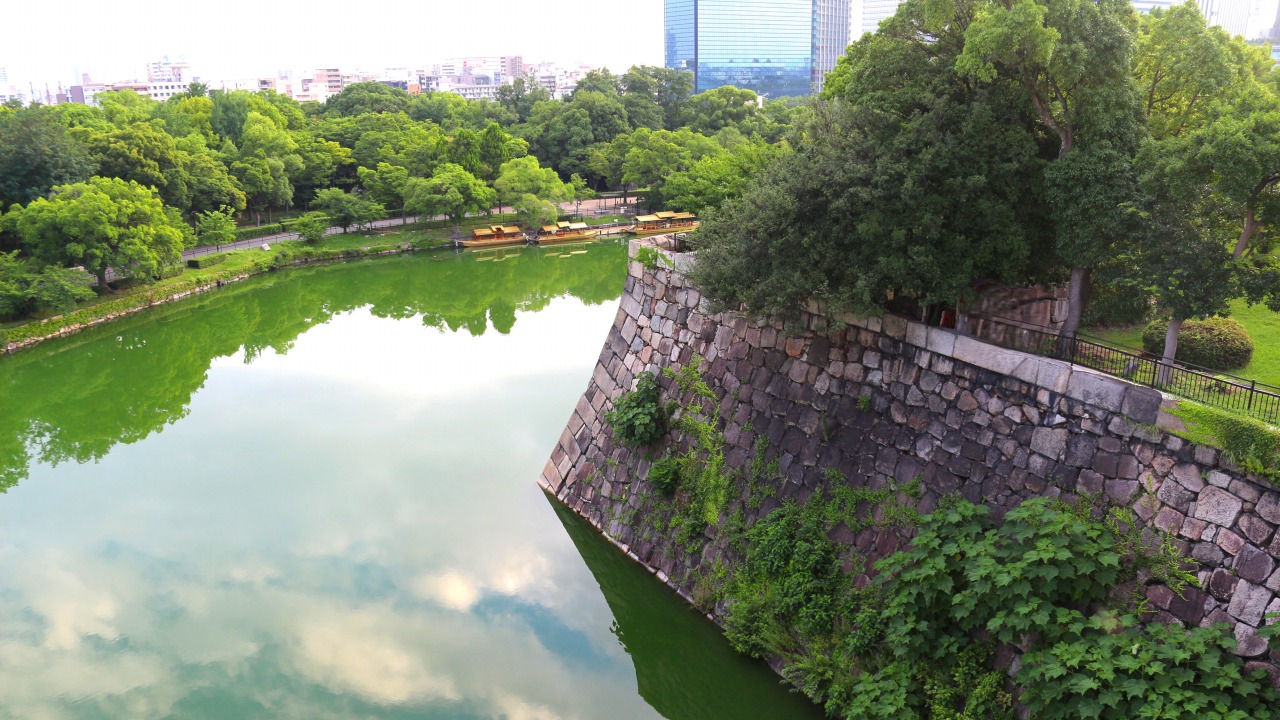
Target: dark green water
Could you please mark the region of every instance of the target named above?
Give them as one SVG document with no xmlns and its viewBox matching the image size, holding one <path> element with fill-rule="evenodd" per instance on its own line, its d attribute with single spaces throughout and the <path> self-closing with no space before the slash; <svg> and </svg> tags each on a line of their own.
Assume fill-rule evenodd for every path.
<svg viewBox="0 0 1280 720">
<path fill-rule="evenodd" d="M 818 714 L 764 668 L 733 653 L 714 628 L 588 528 L 548 503 L 534 482 L 588 378 L 614 314 L 625 271 L 625 245 L 603 243 L 573 248 L 402 257 L 277 273 L 0 360 L 0 511 L 0 718 L 504 718 L 522 720 L 585 718 L 811 718 Z"/>
</svg>

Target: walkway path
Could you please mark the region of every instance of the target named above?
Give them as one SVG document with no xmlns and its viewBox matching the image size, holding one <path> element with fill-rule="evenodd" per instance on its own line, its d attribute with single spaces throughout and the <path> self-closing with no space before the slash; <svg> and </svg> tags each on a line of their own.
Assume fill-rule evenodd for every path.
<svg viewBox="0 0 1280 720">
<path fill-rule="evenodd" d="M 254 248 L 277 242 L 300 239 L 297 232 L 283 232 L 234 242 L 228 244 L 199 246 L 183 251 L 182 261 L 201 256 L 227 251 Z M 602 198 L 581 202 L 581 210 L 584 214 L 589 213 L 605 214 L 618 211 L 622 206 L 619 198 Z M 405 224 L 406 220 L 399 218 L 392 218 L 371 223 L 373 229 L 386 229 Z M 326 236 L 343 234 L 342 228 L 337 226 L 326 229 Z M 574 203 L 562 203 L 561 209 L 570 212 L 576 212 L 577 208 Z M 108 268 L 107 279 L 109 283 L 116 279 L 116 274 Z M 419 222 L 419 216 L 409 216 L 407 223 Z M 429 219 L 435 221 L 446 220 L 446 216 L 436 216 Z"/>
</svg>

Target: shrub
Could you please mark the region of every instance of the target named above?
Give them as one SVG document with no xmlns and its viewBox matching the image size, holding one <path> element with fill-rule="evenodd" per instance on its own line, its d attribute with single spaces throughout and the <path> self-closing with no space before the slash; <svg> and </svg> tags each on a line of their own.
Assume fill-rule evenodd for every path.
<svg viewBox="0 0 1280 720">
<path fill-rule="evenodd" d="M 184 272 L 184 266 L 180 265 L 169 265 L 162 267 L 158 274 L 156 279 L 159 280 L 171 278 L 180 275 Z"/>
<path fill-rule="evenodd" d="M 649 470 L 648 477 L 650 484 L 663 495 L 670 496 L 674 494 L 680 482 L 680 459 L 668 454 L 656 461 Z"/>
<path fill-rule="evenodd" d="M 200 269 L 214 266 L 223 263 L 229 256 L 225 253 L 219 253 L 200 256 L 188 259 L 186 264 L 188 268 Z"/>
<path fill-rule="evenodd" d="M 273 223 L 264 225 L 241 228 L 236 231 L 236 241 L 257 238 L 265 236 L 277 234 L 285 231 L 285 227 L 279 223 Z"/>
<path fill-rule="evenodd" d="M 1232 652 L 1236 645 L 1225 624 L 1187 629 L 1155 623 L 1143 627 L 1131 625 L 1115 630 L 1123 622 L 1101 613 L 1067 639 L 1026 654 L 1016 679 L 1024 689 L 1021 698 L 1033 717 L 1049 720 L 1088 717 L 1119 720 L 1131 718 L 1197 718 L 1221 720 L 1260 720 L 1277 717 L 1276 705 L 1280 695 L 1270 688 L 1264 670 L 1248 673 Z"/>
<path fill-rule="evenodd" d="M 635 390 L 625 393 L 614 402 L 614 407 L 604 415 L 606 420 L 614 430 L 616 436 L 627 444 L 643 446 L 658 440 L 666 432 L 666 414 L 661 404 L 660 391 L 656 376 L 651 373 L 643 373 L 638 378 Z"/>
<path fill-rule="evenodd" d="M 1236 320 L 1224 317 L 1214 317 L 1203 320 L 1186 320 L 1179 331 L 1176 360 L 1214 370 L 1225 371 L 1245 367 L 1252 359 L 1254 344 L 1246 329 Z M 1165 336 L 1167 329 L 1167 320 L 1155 320 L 1145 328 L 1142 335 L 1144 350 L 1157 355 L 1163 354 Z"/>
</svg>

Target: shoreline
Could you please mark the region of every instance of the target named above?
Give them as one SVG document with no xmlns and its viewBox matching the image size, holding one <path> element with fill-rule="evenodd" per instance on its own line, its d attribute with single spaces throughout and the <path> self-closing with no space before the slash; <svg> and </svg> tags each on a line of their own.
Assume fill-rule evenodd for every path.
<svg viewBox="0 0 1280 720">
<path fill-rule="evenodd" d="M 383 256 L 397 255 L 427 250 L 449 249 L 447 247 L 419 248 L 406 242 L 395 246 L 376 246 L 369 249 L 346 249 L 335 251 L 330 255 L 315 257 L 301 257 L 277 266 L 271 262 L 275 258 L 261 258 L 269 261 L 225 277 L 215 277 L 196 282 L 195 286 L 158 296 L 145 292 L 119 299 L 127 305 L 117 310 L 110 310 L 111 302 L 103 303 L 101 314 L 92 314 L 93 306 L 0 331 L 0 338 L 6 337 L 9 332 L 46 324 L 58 326 L 49 332 L 13 341 L 6 341 L 0 348 L 0 357 L 12 355 L 50 340 L 68 336 L 154 308 L 210 292 L 266 273 L 322 263 L 332 263 Z M 63 322 L 81 312 L 92 315 L 82 321 Z M 128 305 L 130 300 L 137 300 L 136 304 Z"/>
</svg>

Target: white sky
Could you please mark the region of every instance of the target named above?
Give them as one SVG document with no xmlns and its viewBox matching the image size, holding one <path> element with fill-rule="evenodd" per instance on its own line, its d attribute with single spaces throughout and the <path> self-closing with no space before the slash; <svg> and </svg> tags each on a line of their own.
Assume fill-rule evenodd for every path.
<svg viewBox="0 0 1280 720">
<path fill-rule="evenodd" d="M 0 5 L 0 67 L 7 69 L 8 84 L 78 82 L 77 73 L 89 73 L 97 83 L 145 77 L 145 64 L 168 54 L 172 60 L 184 55 L 198 78 L 214 80 L 269 76 L 289 68 L 300 74 L 320 66 L 377 71 L 386 67 L 415 67 L 458 56 L 522 55 L 526 62 L 553 61 L 566 65 L 607 66 L 617 73 L 634 64 L 662 64 L 663 0 L 430 0 L 414 2 L 391 0 L 208 0 L 194 3 L 154 0 L 1 0 Z"/>
</svg>

